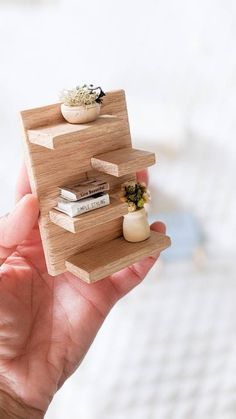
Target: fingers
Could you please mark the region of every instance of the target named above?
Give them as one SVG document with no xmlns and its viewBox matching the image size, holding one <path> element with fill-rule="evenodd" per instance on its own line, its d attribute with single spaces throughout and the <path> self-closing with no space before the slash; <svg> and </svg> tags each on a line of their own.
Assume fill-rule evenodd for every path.
<svg viewBox="0 0 236 419">
<path fill-rule="evenodd" d="M 23 161 L 20 171 L 19 176 L 17 181 L 16 190 L 16 202 L 17 202 L 24 196 L 31 193 L 31 189 L 30 185 L 26 168 L 25 164 Z"/>
<path fill-rule="evenodd" d="M 1 264 L 15 249 L 20 243 L 28 237 L 34 226 L 38 217 L 39 212 L 39 208 L 37 198 L 30 194 L 24 196 L 17 204 L 15 208 L 12 213 L 4 217 L 0 218 L 0 260 Z"/>
<path fill-rule="evenodd" d="M 137 172 L 136 176 L 137 180 L 139 183 L 144 182 L 147 186 L 149 182 L 148 172 L 145 168 L 145 170 L 143 170 L 139 172 Z"/>
<path fill-rule="evenodd" d="M 165 234 L 166 232 L 166 226 L 163 222 L 159 221 L 154 222 L 151 226 L 151 230 L 156 231 L 162 234 Z"/>
<path fill-rule="evenodd" d="M 147 257 L 129 267 L 124 269 L 117 273 L 111 276 L 111 280 L 116 289 L 118 293 L 118 298 L 122 297 L 130 291 L 143 280 L 158 258 L 160 253 L 155 254 L 157 255 Z M 151 229 L 162 234 L 165 234 L 166 230 L 165 224 L 161 222 L 156 222 L 151 225 Z"/>
</svg>

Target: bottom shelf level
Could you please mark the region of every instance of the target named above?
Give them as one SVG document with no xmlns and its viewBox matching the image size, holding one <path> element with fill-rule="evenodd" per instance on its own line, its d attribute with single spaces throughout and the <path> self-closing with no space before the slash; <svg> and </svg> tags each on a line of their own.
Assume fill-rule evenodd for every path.
<svg viewBox="0 0 236 419">
<path fill-rule="evenodd" d="M 136 243 L 132 243 L 128 242 L 122 237 L 117 238 L 105 243 L 96 246 L 69 258 L 66 262 L 66 266 L 67 270 L 88 283 L 94 282 L 118 271 L 140 260 L 145 257 L 150 256 L 162 251 L 170 246 L 171 242 L 169 237 L 165 235 L 152 231 L 150 237 L 144 241 Z"/>
</svg>

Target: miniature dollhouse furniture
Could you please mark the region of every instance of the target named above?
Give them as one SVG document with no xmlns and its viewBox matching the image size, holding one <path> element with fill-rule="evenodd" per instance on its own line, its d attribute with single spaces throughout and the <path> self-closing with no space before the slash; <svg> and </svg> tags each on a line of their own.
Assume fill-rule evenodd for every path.
<svg viewBox="0 0 236 419">
<path fill-rule="evenodd" d="M 62 116 L 59 103 L 39 108 L 22 111 L 21 115 L 24 131 L 24 140 L 27 168 L 31 185 L 32 191 L 39 199 L 40 207 L 39 225 L 48 271 L 53 277 L 68 270 L 83 280 L 90 283 L 103 278 L 143 258 L 160 252 L 170 245 L 170 238 L 157 232 L 152 232 L 150 238 L 142 242 L 136 243 L 129 243 L 122 237 L 122 225 L 123 217 L 128 211 L 127 204 L 120 202 L 118 195 L 122 183 L 128 180 L 134 180 L 136 171 L 155 164 L 155 153 L 134 149 L 132 147 L 126 103 L 124 90 L 119 90 L 106 93 L 102 104 L 100 117 L 95 121 L 87 124 L 77 125 L 69 124 Z M 74 184 L 81 180 L 99 176 L 109 181 L 111 201 L 110 205 L 72 218 L 54 209 L 59 193 L 58 187 Z"/>
</svg>

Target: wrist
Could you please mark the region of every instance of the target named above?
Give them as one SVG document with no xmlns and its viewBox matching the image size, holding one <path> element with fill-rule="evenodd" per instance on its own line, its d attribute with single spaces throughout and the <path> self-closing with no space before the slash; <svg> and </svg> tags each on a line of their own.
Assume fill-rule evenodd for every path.
<svg viewBox="0 0 236 419">
<path fill-rule="evenodd" d="M 44 412 L 38 409 L 35 409 L 25 404 L 20 400 L 16 398 L 9 395 L 9 394 L 2 390 L 0 390 L 0 418 L 3 419 L 43 419 L 44 417 Z"/>
</svg>

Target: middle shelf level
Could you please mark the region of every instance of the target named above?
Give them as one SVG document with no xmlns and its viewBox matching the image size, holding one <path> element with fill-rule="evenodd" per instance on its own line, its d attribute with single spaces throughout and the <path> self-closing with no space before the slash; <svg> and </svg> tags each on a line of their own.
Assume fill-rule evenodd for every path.
<svg viewBox="0 0 236 419">
<path fill-rule="evenodd" d="M 52 222 L 62 228 L 70 232 L 74 233 L 81 232 L 118 218 L 128 213 L 128 204 L 121 202 L 113 197 L 110 197 L 110 204 L 101 208 L 96 209 L 82 214 L 72 218 L 66 214 L 54 209 L 49 212 L 49 217 Z"/>
<path fill-rule="evenodd" d="M 98 171 L 117 177 L 120 177 L 130 173 L 139 171 L 148 167 L 155 164 L 155 153 L 147 151 L 136 149 L 130 147 L 122 148 L 97 155 L 91 158 L 91 166 Z"/>
</svg>

